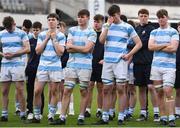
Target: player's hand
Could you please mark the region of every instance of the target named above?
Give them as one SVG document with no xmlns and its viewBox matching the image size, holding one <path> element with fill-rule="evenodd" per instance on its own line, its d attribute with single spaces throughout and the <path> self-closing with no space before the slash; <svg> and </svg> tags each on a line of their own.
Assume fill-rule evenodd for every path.
<svg viewBox="0 0 180 128">
<path fill-rule="evenodd" d="M 111 16 L 109 17 L 108 18 L 107 22 L 110 26 L 114 21 L 114 18 Z"/>
<path fill-rule="evenodd" d="M 56 32 L 51 32 L 50 36 L 52 40 L 56 39 L 56 34 L 57 36 Z"/>
<path fill-rule="evenodd" d="M 105 60 L 100 60 L 98 63 L 102 65 L 104 61 Z"/>
<path fill-rule="evenodd" d="M 14 54 L 12 53 L 4 53 L 3 56 L 7 59 L 12 59 L 14 56 Z"/>
<path fill-rule="evenodd" d="M 129 64 L 132 62 L 133 56 L 131 56 L 130 58 L 129 56 L 128 63 Z"/>
<path fill-rule="evenodd" d="M 131 56 L 128 54 L 124 54 L 123 56 L 122 54 L 122 59 L 126 61 L 128 61 L 129 60 Z"/>
<path fill-rule="evenodd" d="M 49 40 L 51 37 L 51 32 L 49 30 L 46 34 L 46 36 L 45 40 Z"/>
<path fill-rule="evenodd" d="M 66 48 L 68 49 L 72 48 L 73 44 L 68 42 L 66 44 Z"/>
</svg>

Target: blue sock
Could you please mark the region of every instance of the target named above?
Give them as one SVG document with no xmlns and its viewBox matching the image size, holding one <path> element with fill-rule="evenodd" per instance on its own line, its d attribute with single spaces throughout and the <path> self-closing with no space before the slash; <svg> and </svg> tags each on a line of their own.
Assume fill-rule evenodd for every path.
<svg viewBox="0 0 180 128">
<path fill-rule="evenodd" d="M 8 117 L 8 111 L 6 110 L 2 110 L 2 112 L 1 116 Z"/>
<path fill-rule="evenodd" d="M 39 120 L 40 120 L 40 118 L 41 110 L 39 106 L 34 106 L 34 117 Z"/>
<path fill-rule="evenodd" d="M 16 111 L 19 110 L 20 110 L 20 103 L 16 101 L 15 103 Z"/>
<path fill-rule="evenodd" d="M 124 112 L 119 112 L 118 116 L 118 120 L 120 120 L 124 121 Z"/>
<path fill-rule="evenodd" d="M 54 118 L 57 108 L 58 107 L 54 105 L 50 105 L 49 110 L 48 118 Z"/>
<path fill-rule="evenodd" d="M 104 122 L 108 122 L 109 120 L 109 113 L 107 111 L 103 111 L 102 114 L 102 119 Z"/>
</svg>

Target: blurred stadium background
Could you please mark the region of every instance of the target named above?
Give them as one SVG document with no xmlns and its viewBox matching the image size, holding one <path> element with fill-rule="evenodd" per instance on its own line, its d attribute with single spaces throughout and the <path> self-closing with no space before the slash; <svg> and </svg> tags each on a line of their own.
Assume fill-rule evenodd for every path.
<svg viewBox="0 0 180 128">
<path fill-rule="evenodd" d="M 156 11 L 161 8 L 164 8 L 168 10 L 170 18 L 170 23 L 173 23 L 173 27 L 179 20 L 180 22 L 180 7 L 179 9 L 180 4 L 180 0 L 0 0 L 0 21 L 2 21 L 3 17 L 6 16 L 10 15 L 14 17 L 16 22 L 18 26 L 22 26 L 21 25 L 24 19 L 29 19 L 33 21 L 40 21 L 43 23 L 43 27 L 46 28 L 47 26 L 46 21 L 46 17 L 48 13 L 55 12 L 60 16 L 61 20 L 65 21 L 69 26 L 76 24 L 77 13 L 80 9 L 84 8 L 89 9 L 91 13 L 91 17 L 96 14 L 99 13 L 104 14 L 102 15 L 107 15 L 107 11 L 108 9 L 111 4 L 116 4 L 120 5 L 121 9 L 121 13 L 125 15 L 130 19 L 137 21 L 137 13 L 140 8 L 146 8 L 149 10 L 150 14 L 150 20 L 153 22 L 157 22 L 156 19 Z M 0 23 L 0 26 L 2 26 L 2 23 Z"/>
</svg>

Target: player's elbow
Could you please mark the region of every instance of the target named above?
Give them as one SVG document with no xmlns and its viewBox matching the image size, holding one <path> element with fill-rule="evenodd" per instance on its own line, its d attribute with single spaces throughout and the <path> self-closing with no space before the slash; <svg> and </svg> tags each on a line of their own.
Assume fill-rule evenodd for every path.
<svg viewBox="0 0 180 128">
<path fill-rule="evenodd" d="M 89 53 L 91 50 L 92 49 L 86 48 L 82 50 L 82 53 Z"/>
<path fill-rule="evenodd" d="M 138 42 L 139 49 L 142 48 L 142 44 L 141 40 L 139 44 Z"/>
<path fill-rule="evenodd" d="M 31 46 L 25 48 L 25 53 L 30 53 L 31 52 L 30 47 Z"/>
<path fill-rule="evenodd" d="M 101 36 L 99 38 L 99 42 L 102 44 L 106 43 L 105 42 L 105 38 Z"/>
<path fill-rule="evenodd" d="M 177 49 L 176 47 L 172 47 L 170 51 L 174 53 L 178 50 Z"/>
<path fill-rule="evenodd" d="M 153 45 L 149 44 L 148 45 L 148 49 L 151 51 L 155 50 L 154 49 Z"/>
<path fill-rule="evenodd" d="M 40 55 L 42 52 L 39 48 L 37 48 L 35 49 L 36 53 L 36 54 Z"/>
<path fill-rule="evenodd" d="M 60 49 L 58 53 L 57 51 L 57 55 L 59 56 L 62 56 L 64 52 L 64 49 L 61 49 L 61 51 Z"/>
</svg>

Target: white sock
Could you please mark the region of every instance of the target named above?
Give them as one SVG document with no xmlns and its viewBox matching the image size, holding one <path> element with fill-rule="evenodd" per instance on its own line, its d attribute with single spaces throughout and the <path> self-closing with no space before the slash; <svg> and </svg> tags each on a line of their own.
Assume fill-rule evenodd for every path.
<svg viewBox="0 0 180 128">
<path fill-rule="evenodd" d="M 61 110 L 61 104 L 63 103 L 59 102 L 58 102 L 57 106 L 58 110 Z"/>
<path fill-rule="evenodd" d="M 145 110 L 141 110 L 140 113 L 145 116 L 147 116 L 147 111 Z"/>
<path fill-rule="evenodd" d="M 176 114 L 180 115 L 180 107 L 175 107 L 175 114 Z"/>
<path fill-rule="evenodd" d="M 74 110 L 74 106 L 73 102 L 70 102 L 69 107 L 70 110 Z"/>
<path fill-rule="evenodd" d="M 85 117 L 83 117 L 85 116 L 80 114 L 78 117 L 78 119 L 80 119 L 84 120 Z"/>
<path fill-rule="evenodd" d="M 66 116 L 65 115 L 61 115 L 58 117 L 62 120 L 66 120 Z"/>
<path fill-rule="evenodd" d="M 98 111 L 102 112 L 102 109 L 101 108 L 97 108 L 97 113 Z"/>
<path fill-rule="evenodd" d="M 90 108 L 86 108 L 86 112 L 87 110 L 90 114 L 91 113 L 91 109 Z"/>
<path fill-rule="evenodd" d="M 159 107 L 154 107 L 153 110 L 154 110 L 154 114 L 159 114 Z"/>
</svg>

